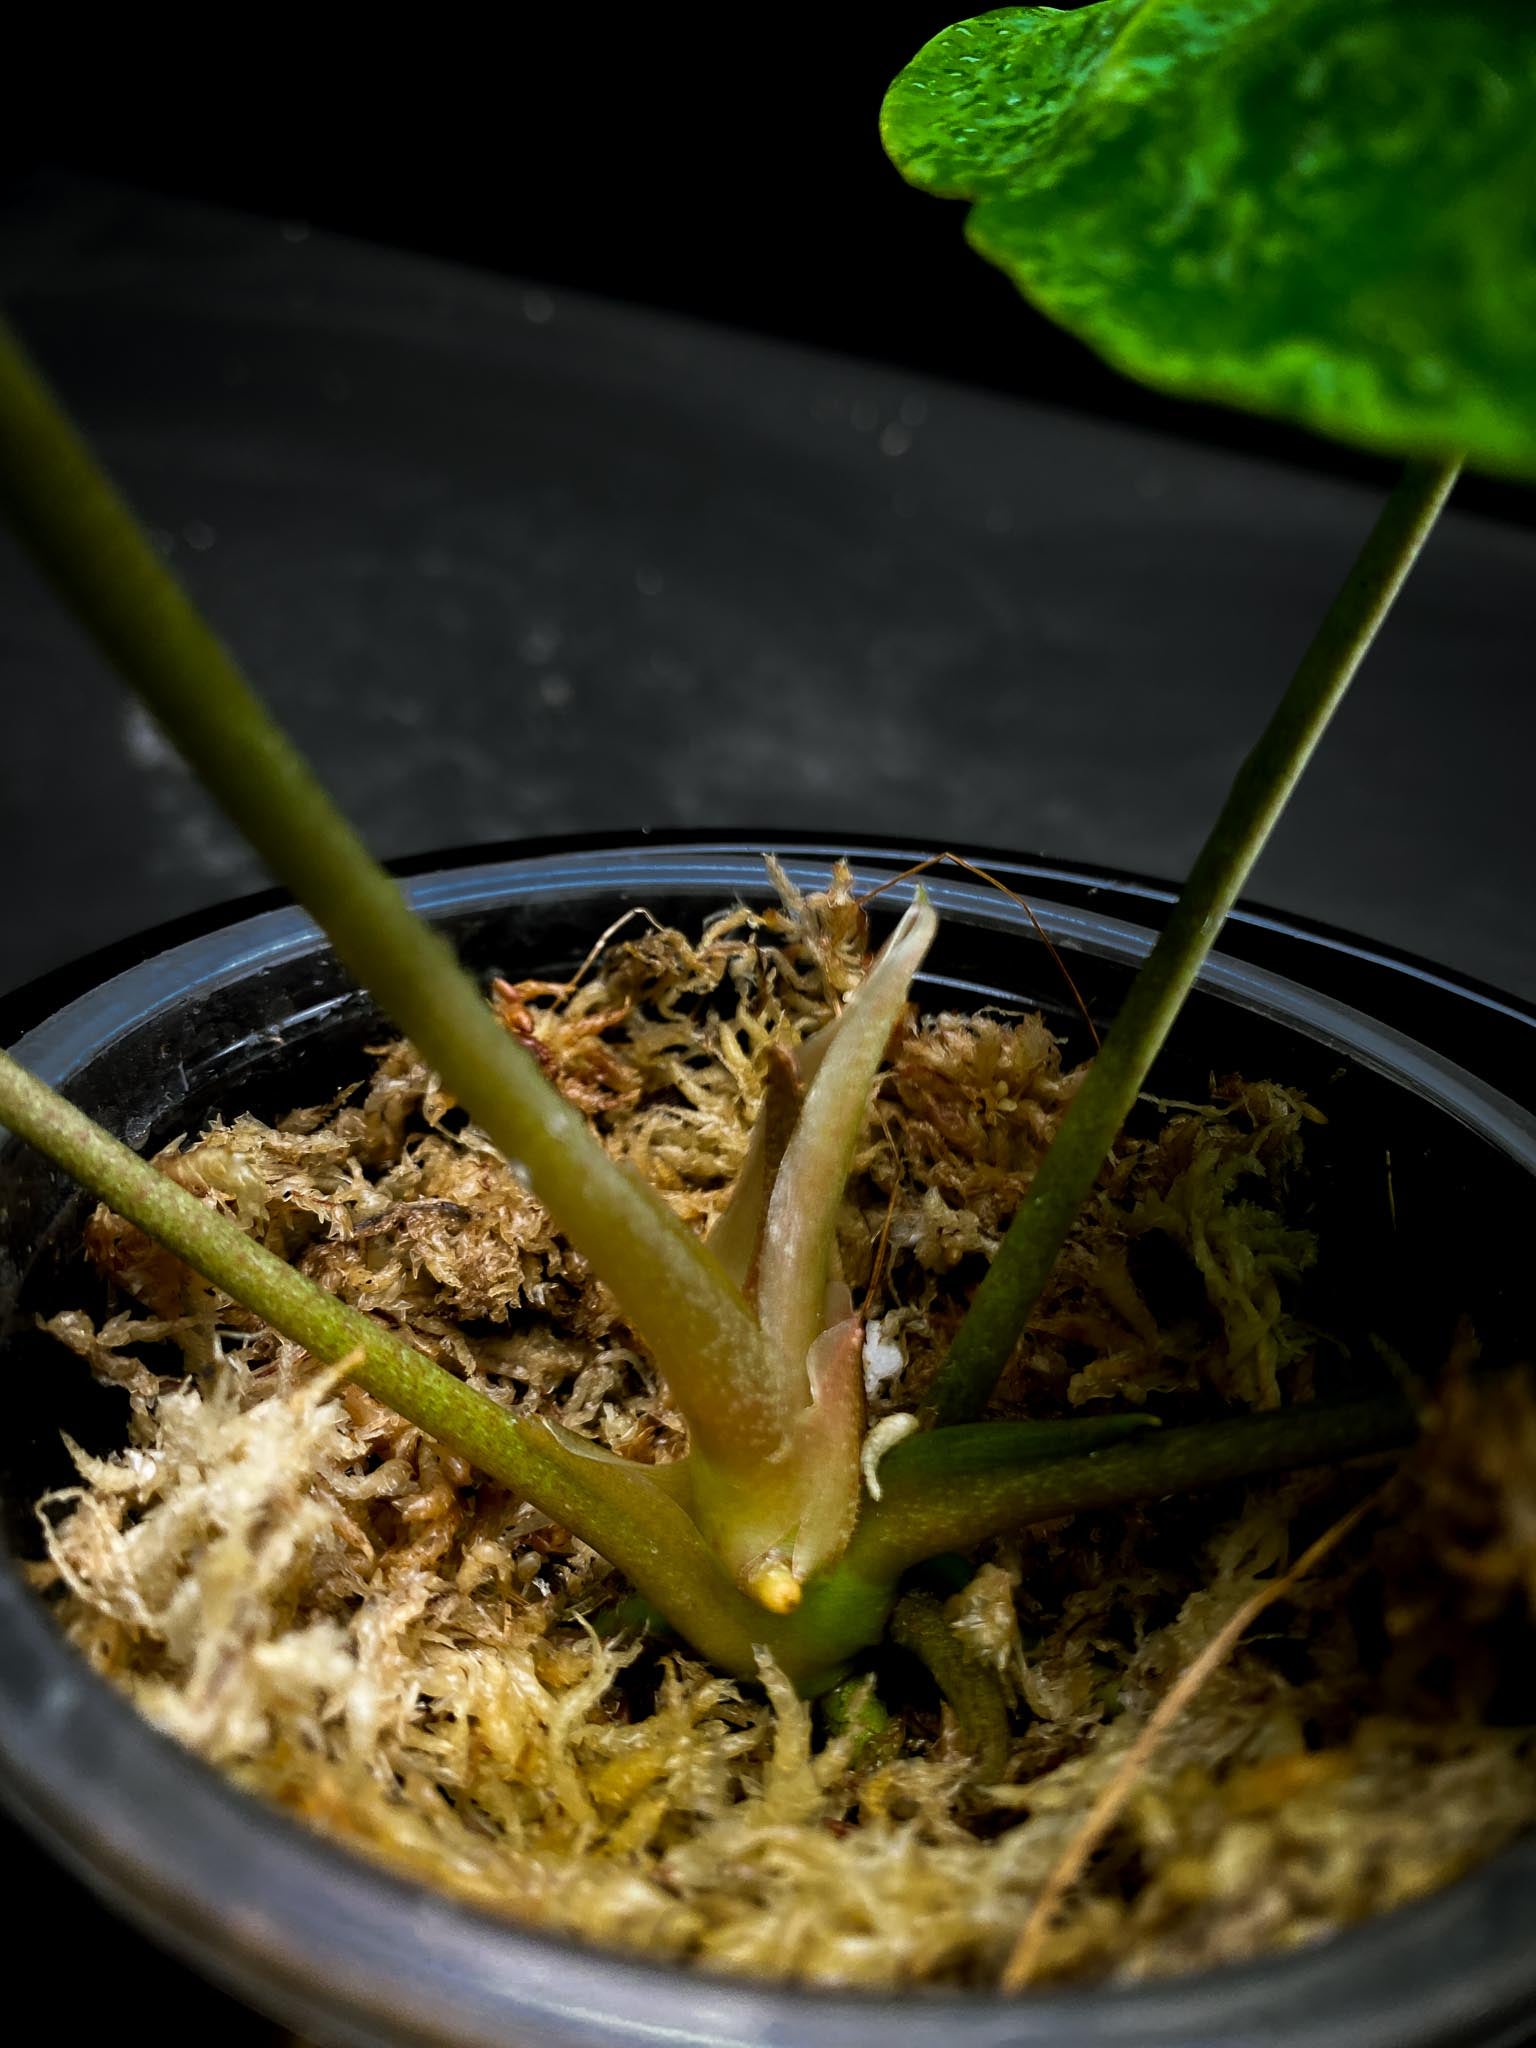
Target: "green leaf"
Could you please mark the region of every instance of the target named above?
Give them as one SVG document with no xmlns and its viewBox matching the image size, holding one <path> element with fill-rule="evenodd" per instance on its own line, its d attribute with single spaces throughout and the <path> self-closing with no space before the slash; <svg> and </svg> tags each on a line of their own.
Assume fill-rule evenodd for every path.
<svg viewBox="0 0 1536 2048">
<path fill-rule="evenodd" d="M 1102 0 L 1073 14 L 1042 7 L 1009 8 L 954 26 L 926 46 L 890 89 L 881 121 L 887 149 L 906 178 L 937 195 L 974 200 L 967 233 L 979 251 L 1007 271 L 1029 300 L 1125 372 L 1154 387 L 1285 417 L 1350 442 L 1401 454 L 1466 458 L 1489 469 L 1536 475 L 1536 8 L 1527 0 Z"/>
</svg>

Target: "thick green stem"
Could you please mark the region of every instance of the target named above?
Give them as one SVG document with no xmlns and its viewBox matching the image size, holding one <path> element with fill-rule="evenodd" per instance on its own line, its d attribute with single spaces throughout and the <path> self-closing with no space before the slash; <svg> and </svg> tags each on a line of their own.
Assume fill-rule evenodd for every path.
<svg viewBox="0 0 1536 2048">
<path fill-rule="evenodd" d="M 706 1249 L 644 1182 L 609 1159 L 579 1113 L 547 1083 L 532 1057 L 503 1030 L 445 942 L 412 913 L 397 884 L 380 868 L 253 693 L 235 663 L 172 576 L 5 326 L 0 322 L 0 503 L 47 576 L 266 863 L 327 932 L 345 966 L 373 995 L 508 1159 L 518 1162 L 562 1229 L 589 1258 L 644 1337 L 699 1443 L 740 1472 L 779 1445 L 779 1420 L 762 1391 L 756 1321 Z"/>
<path fill-rule="evenodd" d="M 1175 1495 L 1237 1479 L 1344 1460 L 1411 1442 L 1417 1425 L 1409 1403 L 1396 1393 L 1353 1403 L 1314 1404 L 1156 1432 L 1076 1456 L 1001 1466 L 986 1443 L 986 1426 L 954 1432 L 970 1440 L 970 1455 L 933 1467 L 922 1456 L 925 1439 L 916 1436 L 893 1450 L 882 1466 L 882 1500 L 866 1514 L 847 1556 L 851 1566 L 867 1574 L 893 1575 L 944 1551 L 966 1552 L 993 1535 L 1065 1514 Z"/>
<path fill-rule="evenodd" d="M 1449 496 L 1459 464 L 1411 465 L 1385 508 L 1262 737 L 1244 763 L 1161 936 L 1140 971 L 1053 1142 L 1026 1198 L 978 1291 L 933 1389 L 932 1411 L 941 1425 L 971 1421 L 981 1413 L 1038 1300 L 1061 1249 L 1235 899 Z"/>
<path fill-rule="evenodd" d="M 883 1497 L 887 1478 L 894 1477 L 903 1487 L 926 1486 L 939 1493 L 951 1485 L 965 1488 L 981 1474 L 1012 1474 L 1027 1466 L 1066 1457 L 1079 1457 L 1131 1438 L 1143 1438 L 1161 1428 L 1158 1418 L 1135 1412 L 1035 1421 L 995 1421 L 917 1433 L 904 1438 L 887 1453 L 878 1470 Z"/>
<path fill-rule="evenodd" d="M 325 1363 L 348 1364 L 349 1375 L 378 1399 L 582 1537 L 618 1568 L 705 1656 L 742 1675 L 751 1675 L 767 1617 L 735 1589 L 688 1516 L 644 1471 L 595 1450 L 589 1454 L 541 1422 L 520 1420 L 419 1352 L 405 1339 L 319 1287 L 107 1133 L 4 1053 L 0 1053 L 0 1120 L 235 1300 Z"/>
<path fill-rule="evenodd" d="M 914 1436 L 891 1451 L 881 1465 L 882 1499 L 865 1510 L 852 1542 L 837 1566 L 807 1588 L 805 1601 L 793 1617 L 795 1654 L 801 1669 L 844 1660 L 861 1644 L 877 1641 L 891 1610 L 902 1574 L 929 1557 L 970 1550 L 990 1537 L 1078 1512 L 1121 1508 L 1207 1487 L 1392 1450 L 1412 1440 L 1417 1427 L 1410 1405 L 1396 1394 L 1347 1404 L 1321 1404 L 1144 1434 L 1085 1454 L 1035 1459 L 1010 1469 L 998 1465 L 982 1427 L 954 1430 L 961 1451 L 934 1467 L 925 1446 L 936 1438 Z"/>
</svg>

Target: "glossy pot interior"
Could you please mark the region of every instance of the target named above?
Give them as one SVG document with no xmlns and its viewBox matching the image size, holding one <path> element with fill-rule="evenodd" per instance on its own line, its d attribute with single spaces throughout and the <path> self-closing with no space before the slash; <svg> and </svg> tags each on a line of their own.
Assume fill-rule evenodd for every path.
<svg viewBox="0 0 1536 2048">
<path fill-rule="evenodd" d="M 121 1439 L 122 1402 L 30 1326 L 34 1310 L 90 1298 L 74 1243 L 82 1205 L 63 1179 L 14 1142 L 0 1148 L 0 1293 L 8 1406 L 0 1468 L 8 1567 L 0 1572 L 0 1792 L 30 1827 L 120 1909 L 211 1974 L 324 2041 L 575 2047 L 650 2043 L 850 2048 L 889 2036 L 912 2048 L 1111 2048 L 1306 2042 L 1313 2048 L 1515 2043 L 1536 2007 L 1536 1843 L 1525 1843 L 1438 1897 L 1287 1959 L 1160 1985 L 1024 1999 L 815 1995 L 707 1978 L 551 1941 L 457 1906 L 345 1856 L 227 1786 L 151 1730 L 64 1646 L 12 1565 L 38 1550 L 30 1503 L 68 1474 L 60 1430 L 98 1448 Z M 1311 1146 L 1320 1260 L 1315 1313 L 1358 1341 L 1380 1333 L 1429 1363 L 1469 1307 L 1493 1355 L 1518 1346 L 1530 1312 L 1522 1277 L 1536 1220 L 1535 1019 L 1515 1003 L 1333 935 L 1251 915 L 1234 924 L 1153 1079 L 1172 1098 L 1203 1092 L 1213 1071 L 1275 1077 L 1305 1086 L 1330 1118 Z M 356 1076 L 383 1027 L 301 915 L 277 907 L 155 943 L 11 1001 L 0 1031 L 24 1059 L 137 1147 L 150 1148 L 220 1112 L 278 1113 Z M 420 872 L 407 885 L 477 969 L 522 975 L 567 970 L 612 920 L 638 903 L 687 927 L 738 896 L 768 894 L 756 843 L 737 840 L 539 850 Z M 929 1006 L 1041 1005 L 1079 1050 L 1087 1040 L 1057 967 L 1018 904 L 950 869 L 928 878 L 944 924 L 920 993 Z M 1161 892 L 1085 871 L 994 861 L 1027 896 L 1093 1011 L 1107 1014 L 1148 943 Z M 883 881 L 907 865 L 899 850 L 867 847 L 856 859 L 863 882 Z M 825 850 L 802 844 L 786 863 L 805 887 L 825 881 Z"/>
</svg>

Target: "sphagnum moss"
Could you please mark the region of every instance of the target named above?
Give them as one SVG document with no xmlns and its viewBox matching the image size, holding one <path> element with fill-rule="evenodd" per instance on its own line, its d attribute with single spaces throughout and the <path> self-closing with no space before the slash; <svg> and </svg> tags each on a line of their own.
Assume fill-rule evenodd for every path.
<svg viewBox="0 0 1536 2048">
<path fill-rule="evenodd" d="M 1065 1840 L 1175 1674 L 1274 1570 L 1371 1480 L 1338 1470 L 1045 1527 L 976 1553 L 927 1596 L 961 1651 L 995 1673 L 1012 1708 L 1004 1762 L 978 1784 L 970 1749 L 917 1665 L 881 1660 L 879 1701 L 846 1690 L 827 1712 L 807 1705 L 769 1663 L 757 1688 L 724 1678 L 676 1646 L 627 1633 L 616 1575 L 565 1532 L 224 1301 L 136 1232 L 98 1211 L 90 1256 L 137 1305 L 101 1324 L 65 1308 L 52 1330 L 129 1392 L 132 1444 L 119 1458 L 78 1457 L 79 1484 L 44 1503 L 50 1585 L 70 1638 L 151 1717 L 244 1785 L 360 1850 L 512 1917 L 727 1970 L 859 1985 L 992 1983 Z M 1046 1978 L 1134 1978 L 1223 1961 L 1317 1936 L 1445 1881 L 1536 1820 L 1536 1732 L 1494 1696 L 1500 1660 L 1529 1650 L 1536 1399 L 1527 1378 L 1472 1379 L 1457 1359 L 1394 1505 L 1280 1611 L 1271 1641 L 1249 1641 L 1177 1723 L 1042 1958 Z M 682 1430 L 609 1296 L 405 1045 L 341 1100 L 265 1126 L 245 1116 L 169 1154 L 164 1168 L 268 1244 L 522 1414 L 545 1414 L 643 1464 L 676 1455 Z M 1039 1418 L 1170 1399 L 1203 1413 L 1262 1408 L 1308 1392 L 1313 1347 L 1287 1302 L 1313 1245 L 1284 1215 L 1314 1111 L 1281 1083 L 1247 1081 L 1119 1146 L 1002 1393 L 1005 1412 Z M 578 987 L 501 986 L 496 1007 L 600 1132 L 699 1231 L 718 1215 L 744 1158 L 773 1051 L 811 1037 L 860 977 L 864 922 L 843 888 L 775 915 L 733 912 L 696 939 L 652 928 L 612 946 Z M 997 1243 L 1078 1081 L 1038 1017 L 930 1018 L 901 1034 L 859 1143 L 837 1237 L 844 1277 L 874 1322 L 865 1373 L 876 1419 L 918 1404 L 952 1325 L 969 1260 Z M 1205 1337 L 1163 1326 L 1135 1287 L 1126 1246 L 1153 1229 L 1182 1248 L 1206 1291 Z"/>
</svg>

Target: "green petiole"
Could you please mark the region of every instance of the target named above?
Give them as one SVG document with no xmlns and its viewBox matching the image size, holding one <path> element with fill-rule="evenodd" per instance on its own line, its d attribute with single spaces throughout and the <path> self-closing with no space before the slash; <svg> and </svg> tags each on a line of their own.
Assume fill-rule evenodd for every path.
<svg viewBox="0 0 1536 2048">
<path fill-rule="evenodd" d="M 1261 738 L 1242 767 L 1160 937 L 1137 975 L 976 1295 L 931 1392 L 932 1416 L 941 1425 L 971 1422 L 981 1414 L 1025 1327 L 1058 1256 L 1243 885 L 1450 495 L 1460 464 L 1412 464 L 1386 505 Z"/>
</svg>

